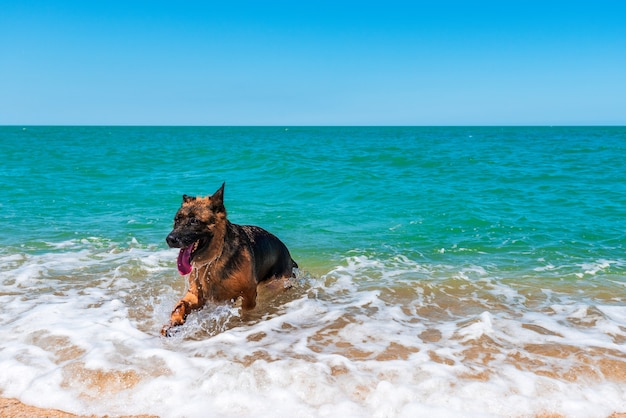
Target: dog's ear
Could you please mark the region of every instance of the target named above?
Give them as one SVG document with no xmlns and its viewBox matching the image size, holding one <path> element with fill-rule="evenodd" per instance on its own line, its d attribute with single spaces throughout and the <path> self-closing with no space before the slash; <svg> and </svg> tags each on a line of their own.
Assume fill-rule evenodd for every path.
<svg viewBox="0 0 626 418">
<path fill-rule="evenodd" d="M 196 197 L 192 196 L 189 196 L 185 194 L 183 196 L 183 203 L 187 203 L 196 200 Z"/>
<path fill-rule="evenodd" d="M 225 183 L 223 183 L 221 187 L 210 197 L 210 203 L 211 209 L 215 211 L 216 212 L 224 212 L 225 214 L 225 209 L 223 201 L 224 197 L 224 191 Z"/>
</svg>

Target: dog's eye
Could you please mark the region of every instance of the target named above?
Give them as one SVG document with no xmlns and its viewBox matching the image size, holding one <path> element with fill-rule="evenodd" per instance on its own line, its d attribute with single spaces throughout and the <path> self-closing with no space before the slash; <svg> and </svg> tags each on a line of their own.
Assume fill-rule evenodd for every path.
<svg viewBox="0 0 626 418">
<path fill-rule="evenodd" d="M 199 222 L 197 218 L 193 217 L 192 216 L 189 220 L 189 223 L 193 225 L 198 223 Z"/>
</svg>

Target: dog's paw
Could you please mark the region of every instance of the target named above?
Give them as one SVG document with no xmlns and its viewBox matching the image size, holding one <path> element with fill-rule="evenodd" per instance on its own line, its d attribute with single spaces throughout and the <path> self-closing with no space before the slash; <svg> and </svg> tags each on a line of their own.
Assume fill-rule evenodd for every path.
<svg viewBox="0 0 626 418">
<path fill-rule="evenodd" d="M 182 324 L 174 324 L 170 322 L 162 327 L 161 331 L 161 335 L 165 337 L 172 337 L 176 335 L 180 330 L 180 325 Z"/>
</svg>

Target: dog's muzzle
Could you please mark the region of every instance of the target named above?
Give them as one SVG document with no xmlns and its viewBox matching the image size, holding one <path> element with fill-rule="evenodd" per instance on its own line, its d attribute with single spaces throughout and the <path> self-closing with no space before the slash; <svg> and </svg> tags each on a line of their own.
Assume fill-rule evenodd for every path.
<svg viewBox="0 0 626 418">
<path fill-rule="evenodd" d="M 178 235 L 173 232 L 166 237 L 166 241 L 169 247 L 172 248 L 180 248 L 185 247 L 185 245 L 182 241 Z"/>
</svg>

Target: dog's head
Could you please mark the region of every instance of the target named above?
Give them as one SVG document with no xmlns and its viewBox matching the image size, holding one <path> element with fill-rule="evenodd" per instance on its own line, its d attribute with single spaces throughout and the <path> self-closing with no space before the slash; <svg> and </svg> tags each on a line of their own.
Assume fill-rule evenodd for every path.
<svg viewBox="0 0 626 418">
<path fill-rule="evenodd" d="M 165 240 L 170 248 L 180 248 L 178 259 L 178 271 L 183 275 L 190 273 L 192 269 L 191 263 L 195 256 L 200 253 L 208 247 L 215 233 L 215 228 L 226 220 L 226 212 L 223 201 L 224 183 L 213 195 L 207 197 L 195 197 L 183 195 L 183 202 L 174 219 L 174 228 Z"/>
</svg>

